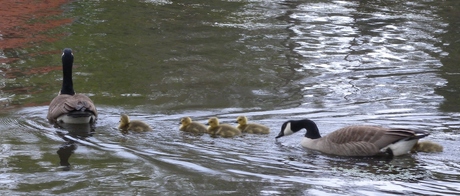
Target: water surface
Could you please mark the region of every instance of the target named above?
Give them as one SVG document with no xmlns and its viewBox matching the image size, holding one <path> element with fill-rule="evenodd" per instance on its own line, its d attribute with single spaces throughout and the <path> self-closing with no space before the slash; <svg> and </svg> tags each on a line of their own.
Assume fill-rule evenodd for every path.
<svg viewBox="0 0 460 196">
<path fill-rule="evenodd" d="M 0 193 L 11 195 L 31 194 L 35 195 L 64 194 L 108 195 L 113 193 L 131 195 L 161 194 L 166 195 L 356 195 L 458 195 L 460 191 L 460 166 L 458 142 L 460 112 L 458 96 L 459 53 L 460 49 L 458 2 L 454 1 L 335 1 L 327 0 L 305 1 L 102 1 L 54 1 L 48 2 L 2 2 L 0 25 Z M 444 145 L 443 153 L 416 153 L 390 160 L 371 158 L 350 158 L 330 156 L 303 149 L 299 144 L 302 133 L 274 140 L 284 120 L 307 118 L 316 121 L 323 135 L 346 125 L 365 124 L 428 130 L 432 133 L 427 139 Z M 100 115 L 95 129 L 54 127 L 46 121 L 47 105 L 59 90 L 62 81 L 60 54 L 65 47 L 72 48 L 75 56 L 74 81 L 76 92 L 89 95 L 97 105 Z M 246 115 L 251 120 L 271 127 L 270 135 L 246 135 L 232 139 L 192 135 L 178 132 L 179 118 L 190 115 L 195 121 L 205 123 L 209 117 L 217 116 L 221 121 L 232 124 L 238 115 Z M 154 128 L 155 132 L 123 135 L 116 129 L 120 113 L 128 113 L 132 119 L 144 120 Z M 73 152 L 69 160 L 70 167 L 60 166 L 58 151 Z"/>
</svg>

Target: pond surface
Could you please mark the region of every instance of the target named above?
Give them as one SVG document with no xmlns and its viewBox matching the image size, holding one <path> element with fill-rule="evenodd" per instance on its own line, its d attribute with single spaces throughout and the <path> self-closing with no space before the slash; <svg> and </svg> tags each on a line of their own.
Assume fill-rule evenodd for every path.
<svg viewBox="0 0 460 196">
<path fill-rule="evenodd" d="M 458 146 L 460 123 L 460 3 L 456 0 L 436 1 L 400 0 L 388 1 L 373 0 L 349 1 L 317 0 L 289 1 L 188 0 L 103 1 L 83 0 L 19 1 L 6 0 L 0 3 L 0 191 L 3 195 L 48 195 L 55 194 L 78 195 L 366 195 L 460 195 L 460 150 Z M 329 156 L 302 148 L 299 144 L 303 133 L 274 140 L 284 120 L 307 118 L 316 121 L 323 135 L 347 125 L 365 124 L 428 130 L 432 134 L 426 139 L 443 144 L 443 153 L 418 153 L 387 160 Z M 57 128 L 47 122 L 46 117 L 49 102 L 60 89 L 62 78 L 60 57 L 62 48 L 72 48 L 75 56 L 74 83 L 76 91 L 91 96 L 99 111 L 99 118 L 94 130 L 79 127 Z M 209 117 L 217 116 L 221 121 L 233 124 L 238 115 L 246 115 L 250 121 L 268 125 L 271 129 L 270 135 L 246 135 L 231 139 L 192 135 L 178 131 L 180 117 L 190 116 L 196 121 L 205 123 Z M 154 133 L 122 135 L 117 129 L 120 113 L 128 113 L 132 119 L 145 121 L 154 128 Z M 70 167 L 61 167 L 58 153 L 73 152 L 69 159 Z"/>
</svg>

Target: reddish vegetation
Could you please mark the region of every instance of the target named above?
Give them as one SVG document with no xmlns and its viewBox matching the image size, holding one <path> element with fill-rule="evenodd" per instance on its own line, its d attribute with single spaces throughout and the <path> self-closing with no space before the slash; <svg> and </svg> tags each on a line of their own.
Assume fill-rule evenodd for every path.
<svg viewBox="0 0 460 196">
<path fill-rule="evenodd" d="M 63 18 L 64 9 L 60 8 L 70 0 L 0 0 L 0 64 L 5 63 L 10 64 L 20 59 L 48 53 L 59 54 L 61 51 L 44 51 L 34 54 L 28 53 L 27 57 L 21 56 L 17 51 L 22 48 L 28 48 L 46 42 L 53 42 L 65 36 L 64 34 L 50 33 L 51 30 L 57 27 L 71 23 L 73 19 Z M 42 74 L 61 69 L 60 65 L 54 66 L 43 66 L 34 68 L 8 67 L 0 67 L 0 77 L 9 78 L 15 78 L 38 74 Z M 4 86 L 0 91 L 9 94 L 32 94 L 39 93 L 40 89 L 33 86 L 26 86 L 18 87 Z M 0 102 L 0 108 L 5 108 L 14 107 L 18 103 L 13 102 L 9 99 L 2 99 Z M 25 106 L 44 105 L 39 103 L 26 103 Z"/>
<path fill-rule="evenodd" d="M 68 24 L 73 21 L 70 19 L 63 19 L 59 16 L 64 12 L 60 8 L 63 4 L 68 3 L 68 0 L 44 0 L 40 1 L 34 0 L 2 0 L 0 4 L 0 48 L 5 54 L 7 50 L 28 47 L 34 44 L 42 42 L 53 42 L 63 36 L 49 35 L 44 32 L 62 25 Z M 18 59 L 12 56 L 12 58 L 0 59 L 0 63 L 9 63 Z"/>
<path fill-rule="evenodd" d="M 23 70 L 16 68 L 12 68 L 7 71 L 6 70 L 5 78 L 11 79 L 27 75 L 42 74 L 47 73 L 52 71 L 61 70 L 61 66 L 44 66 L 46 67 L 31 68 L 27 68 L 27 70 Z"/>
</svg>

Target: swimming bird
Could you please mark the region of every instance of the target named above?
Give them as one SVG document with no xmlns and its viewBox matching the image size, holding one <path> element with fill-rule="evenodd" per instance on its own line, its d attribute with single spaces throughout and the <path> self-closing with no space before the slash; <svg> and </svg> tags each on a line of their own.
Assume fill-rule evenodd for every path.
<svg viewBox="0 0 460 196">
<path fill-rule="evenodd" d="M 208 132 L 211 136 L 215 136 L 219 135 L 222 137 L 233 137 L 241 134 L 241 131 L 235 127 L 231 125 L 227 124 L 220 124 L 218 118 L 214 117 L 213 117 L 208 120 Z"/>
<path fill-rule="evenodd" d="M 141 121 L 137 120 L 131 120 L 131 122 L 127 114 L 121 114 L 121 116 L 119 126 L 118 128 L 124 133 L 129 132 L 127 131 L 142 132 L 152 131 L 153 129 L 147 124 Z"/>
<path fill-rule="evenodd" d="M 421 138 L 428 136 L 430 134 L 425 131 L 417 131 L 408 129 L 386 128 L 375 126 L 368 126 L 364 125 L 360 126 L 348 126 L 337 130 L 323 137 L 320 134 L 317 126 L 312 120 L 306 119 L 301 120 L 291 120 L 284 122 L 281 128 L 281 131 L 276 138 L 282 137 L 286 135 L 290 135 L 304 128 L 307 130 L 305 136 L 301 142 L 301 145 L 306 148 L 319 151 L 328 154 L 344 156 L 373 156 L 380 155 L 399 156 L 408 153 L 417 142 Z"/>
<path fill-rule="evenodd" d="M 242 131 L 240 132 L 246 133 L 263 134 L 267 134 L 270 132 L 269 128 L 263 125 L 254 123 L 248 123 L 247 117 L 243 116 L 239 116 L 238 118 L 237 116 L 237 124 L 238 122 L 237 128 Z"/>
<path fill-rule="evenodd" d="M 62 58 L 63 80 L 61 89 L 59 93 L 50 103 L 47 118 L 49 122 L 53 123 L 60 122 L 58 123 L 78 124 L 93 123 L 96 121 L 98 113 L 96 108 L 93 102 L 90 98 L 85 95 L 81 94 L 76 94 L 73 88 L 72 69 L 74 57 L 71 49 L 67 48 L 63 50 Z"/>
<path fill-rule="evenodd" d="M 437 143 L 430 141 L 418 141 L 413 147 L 411 151 L 412 152 L 428 152 L 426 153 L 433 152 L 442 152 L 443 150 L 443 146 Z"/>
<path fill-rule="evenodd" d="M 207 128 L 206 126 L 202 124 L 197 122 L 193 122 L 191 118 L 189 117 L 182 117 L 180 121 L 181 124 L 179 128 L 180 131 L 196 133 L 205 133 L 207 132 Z"/>
</svg>

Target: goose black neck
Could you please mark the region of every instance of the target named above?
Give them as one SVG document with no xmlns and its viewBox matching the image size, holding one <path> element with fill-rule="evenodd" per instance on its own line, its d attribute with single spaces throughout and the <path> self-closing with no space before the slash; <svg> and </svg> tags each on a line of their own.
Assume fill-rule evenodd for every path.
<svg viewBox="0 0 460 196">
<path fill-rule="evenodd" d="M 74 58 L 71 50 L 69 49 L 64 49 L 63 56 L 62 54 L 63 81 L 61 91 L 60 93 L 63 94 L 74 95 L 75 93 L 73 86 L 72 74 L 73 60 Z"/>
<path fill-rule="evenodd" d="M 316 139 L 321 138 L 321 136 L 320 134 L 317 126 L 316 123 L 311 120 L 307 119 L 303 119 L 303 120 L 296 121 L 295 123 L 292 123 L 292 130 L 299 130 L 303 128 L 305 128 L 307 131 L 305 135 L 305 137 L 312 139 Z"/>
</svg>

